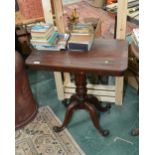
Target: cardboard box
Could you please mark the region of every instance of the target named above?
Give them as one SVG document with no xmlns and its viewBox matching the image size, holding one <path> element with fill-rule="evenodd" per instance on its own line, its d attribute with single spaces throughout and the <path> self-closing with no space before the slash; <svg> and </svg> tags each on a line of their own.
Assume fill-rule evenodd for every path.
<svg viewBox="0 0 155 155">
<path fill-rule="evenodd" d="M 91 17 L 89 18 L 85 18 L 82 20 L 86 23 L 92 23 L 93 26 L 95 30 L 95 38 L 100 38 L 101 36 L 101 20 L 99 18 L 95 18 Z"/>
</svg>

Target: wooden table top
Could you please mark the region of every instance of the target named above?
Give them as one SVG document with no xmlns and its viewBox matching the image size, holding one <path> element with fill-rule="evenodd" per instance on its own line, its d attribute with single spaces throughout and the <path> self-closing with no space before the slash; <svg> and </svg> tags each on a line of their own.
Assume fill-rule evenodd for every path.
<svg viewBox="0 0 155 155">
<path fill-rule="evenodd" d="M 116 40 L 112 39 L 110 40 L 100 39 L 96 39 L 92 47 L 91 51 L 84 52 L 74 51 L 42 51 L 34 50 L 26 60 L 26 64 L 36 69 L 42 69 L 47 70 L 58 71 L 76 73 L 82 72 L 89 73 L 112 75 L 118 76 L 123 74 L 126 69 L 127 69 L 128 65 L 128 44 L 126 41 L 122 40 Z"/>
</svg>

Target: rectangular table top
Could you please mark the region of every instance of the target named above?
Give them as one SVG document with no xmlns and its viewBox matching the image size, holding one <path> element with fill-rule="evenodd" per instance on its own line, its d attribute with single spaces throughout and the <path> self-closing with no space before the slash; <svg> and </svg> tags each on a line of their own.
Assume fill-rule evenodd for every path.
<svg viewBox="0 0 155 155">
<path fill-rule="evenodd" d="M 122 75 L 127 68 L 128 66 L 128 45 L 127 41 L 123 40 L 105 39 L 95 39 L 91 51 L 84 52 L 76 51 L 42 51 L 34 50 L 26 60 L 26 64 L 32 67 L 32 68 L 48 70 L 65 72 L 78 73 L 80 72 L 89 73 L 112 75 L 117 76 Z"/>
</svg>

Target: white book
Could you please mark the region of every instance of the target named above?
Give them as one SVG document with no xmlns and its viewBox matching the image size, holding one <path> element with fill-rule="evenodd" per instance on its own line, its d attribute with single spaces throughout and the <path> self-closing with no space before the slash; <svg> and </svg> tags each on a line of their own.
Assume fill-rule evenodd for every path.
<svg viewBox="0 0 155 155">
<path fill-rule="evenodd" d="M 139 28 L 135 28 L 134 30 L 133 28 L 133 34 L 139 44 Z"/>
</svg>

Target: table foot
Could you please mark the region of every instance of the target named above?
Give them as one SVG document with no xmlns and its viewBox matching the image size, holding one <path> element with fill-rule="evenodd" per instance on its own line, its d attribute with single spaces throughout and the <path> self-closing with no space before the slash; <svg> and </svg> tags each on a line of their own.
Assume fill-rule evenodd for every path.
<svg viewBox="0 0 155 155">
<path fill-rule="evenodd" d="M 132 136 L 139 136 L 139 128 L 136 128 L 132 130 L 131 133 Z"/>
<path fill-rule="evenodd" d="M 54 126 L 53 129 L 54 132 L 60 132 L 66 127 L 62 127 L 64 128 L 58 126 Z"/>
<path fill-rule="evenodd" d="M 78 105 L 78 103 L 76 102 L 72 102 L 72 103 L 68 105 L 65 117 L 63 124 L 59 127 L 60 126 L 54 126 L 53 129 L 55 132 L 60 132 L 61 131 L 67 126 L 71 119 L 73 112 L 76 108 Z"/>
<path fill-rule="evenodd" d="M 101 129 L 103 130 L 99 131 L 101 135 L 105 137 L 109 135 L 110 134 L 109 130 L 105 130 Z"/>
<path fill-rule="evenodd" d="M 109 135 L 109 131 L 107 130 L 105 130 L 100 127 L 99 120 L 97 116 L 97 114 L 96 110 L 93 105 L 86 102 L 84 104 L 85 108 L 89 113 L 92 121 L 97 130 L 101 133 L 102 136 L 108 136 Z"/>
</svg>

